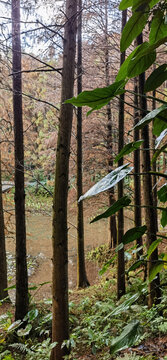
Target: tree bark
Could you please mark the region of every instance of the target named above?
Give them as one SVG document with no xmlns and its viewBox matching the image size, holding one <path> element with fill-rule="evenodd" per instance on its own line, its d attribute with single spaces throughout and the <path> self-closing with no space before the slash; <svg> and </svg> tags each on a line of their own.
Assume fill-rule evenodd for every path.
<svg viewBox="0 0 167 360">
<path fill-rule="evenodd" d="M 113 169 L 113 145 L 112 124 L 112 118 L 111 107 L 111 103 L 109 102 L 106 107 L 107 113 L 107 146 L 108 166 L 108 172 L 111 172 Z M 109 60 L 108 39 L 108 0 L 105 0 L 105 74 L 106 86 L 109 86 L 110 82 L 109 69 Z M 117 241 L 117 233 L 116 220 L 116 216 L 114 215 L 110 217 L 109 218 L 109 247 L 112 248 L 116 247 Z M 114 186 L 109 192 L 109 206 L 110 206 L 115 202 L 114 195 Z"/>
<path fill-rule="evenodd" d="M 158 216 L 156 206 L 157 208 L 157 179 L 156 175 L 152 175 L 153 191 L 153 203 L 155 208 L 154 210 L 155 212 L 156 226 L 157 232 L 158 230 Z M 152 110 L 156 109 L 156 102 L 155 98 L 156 94 L 156 92 L 154 89 L 152 96 L 153 96 L 152 105 Z M 152 134 L 152 148 L 155 149 L 155 140 L 156 138 L 154 134 Z M 157 170 L 156 162 L 153 162 L 152 167 L 152 169 L 155 173 Z M 155 152 L 155 150 L 153 150 L 153 155 Z M 152 125 L 153 127 L 153 123 L 152 121 Z M 154 69 L 155 71 L 155 66 Z"/>
<path fill-rule="evenodd" d="M 140 174 L 139 176 L 140 170 L 140 150 L 138 149 L 134 151 L 134 174 L 135 172 L 134 179 L 134 202 L 135 206 L 134 211 L 134 219 L 135 227 L 141 226 L 141 189 Z M 138 82 L 137 78 L 134 78 L 134 106 L 135 104 L 134 113 L 134 126 L 138 123 L 139 119 L 139 112 L 137 109 L 139 104 L 138 103 Z M 140 139 L 139 130 L 135 128 L 134 131 L 134 140 L 135 142 L 139 140 Z M 137 247 L 141 247 L 142 245 L 142 237 L 140 237 L 136 242 Z M 138 259 L 143 253 L 143 250 L 141 249 L 137 254 Z"/>
<path fill-rule="evenodd" d="M 0 154 L 0 300 L 2 300 L 8 297 L 8 292 L 7 290 L 3 290 L 7 288 L 7 265 L 6 256 L 5 237 L 4 216 L 3 209 L 2 188 L 1 167 L 1 151 Z"/>
<path fill-rule="evenodd" d="M 65 26 L 63 57 L 62 90 L 61 99 L 62 103 L 60 111 L 60 118 L 57 147 L 56 160 L 55 182 L 53 206 L 53 228 L 52 232 L 53 252 L 53 310 L 52 333 L 52 342 L 58 342 L 57 346 L 52 350 L 51 357 L 52 360 L 63 360 L 63 356 L 68 353 L 68 349 L 62 346 L 63 341 L 69 338 L 69 322 L 68 299 L 68 240 L 67 217 L 67 206 L 68 186 L 69 166 L 70 144 L 73 113 L 73 108 L 71 104 L 64 104 L 65 99 L 73 97 L 75 59 L 76 37 L 76 24 L 77 2 L 74 0 L 66 0 L 66 16 L 67 20 Z"/>
<path fill-rule="evenodd" d="M 121 296 L 125 294 L 125 268 L 124 253 L 124 249 L 122 249 L 118 251 L 118 260 L 117 281 L 117 297 L 119 300 Z M 119 131 L 118 148 L 118 152 L 120 152 L 124 145 L 124 94 L 122 94 L 121 96 L 120 94 L 119 107 Z M 124 232 L 124 213 L 123 209 L 120 209 L 118 213 L 118 246 L 122 241 L 122 240 Z M 118 199 L 119 199 L 124 196 L 123 195 L 123 181 L 118 182 Z M 126 23 L 127 15 L 127 10 L 122 11 L 122 32 Z M 125 60 L 125 52 L 121 53 L 120 65 L 122 65 Z M 118 162 L 118 166 L 124 165 L 123 164 L 123 158 L 121 158 Z"/>
<path fill-rule="evenodd" d="M 23 319 L 28 310 L 28 277 L 27 273 L 26 250 L 26 236 L 25 213 L 25 201 L 24 178 L 24 154 L 23 131 L 22 106 L 22 89 L 21 66 L 21 52 L 20 29 L 20 0 L 12 0 L 12 43 L 13 65 L 13 105 L 14 127 L 15 158 L 15 210 L 16 232 L 16 303 L 15 320 Z"/>
<path fill-rule="evenodd" d="M 144 141 L 142 147 L 142 172 L 146 174 L 143 177 L 143 188 L 144 202 L 147 207 L 145 209 L 145 220 L 147 228 L 147 248 L 156 240 L 156 234 L 157 228 L 156 223 L 157 223 L 155 210 L 153 212 L 151 208 L 153 205 L 152 182 L 150 171 L 151 171 L 149 136 L 149 128 L 147 124 L 141 131 L 141 137 Z M 160 288 L 160 284 L 159 273 L 156 277 L 149 285 L 148 306 L 151 307 L 154 303 L 158 303 L 160 300 L 161 292 Z M 147 101 L 144 93 L 145 77 L 145 73 L 142 73 L 139 77 L 139 83 L 140 105 L 141 110 L 140 113 L 142 119 L 147 113 Z M 158 252 L 157 247 L 149 258 L 148 267 L 148 277 L 152 269 L 158 259 Z M 142 33 L 137 37 L 138 45 L 143 43 L 143 39 Z"/>
<path fill-rule="evenodd" d="M 83 201 L 77 203 L 77 259 L 77 288 L 84 288 L 90 285 L 87 278 L 85 265 L 84 242 L 84 229 L 83 208 Z M 82 109 L 80 106 L 77 110 L 77 201 L 82 194 L 83 183 L 82 180 Z M 78 26 L 77 33 L 78 37 L 77 42 L 78 47 L 77 76 L 77 80 L 78 94 L 82 92 L 82 0 L 78 0 Z"/>
</svg>

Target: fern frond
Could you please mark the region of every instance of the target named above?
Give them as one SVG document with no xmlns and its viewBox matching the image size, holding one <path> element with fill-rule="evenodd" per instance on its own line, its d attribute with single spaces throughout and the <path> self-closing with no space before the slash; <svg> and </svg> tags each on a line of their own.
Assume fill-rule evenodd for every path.
<svg viewBox="0 0 167 360">
<path fill-rule="evenodd" d="M 15 343 L 8 346 L 10 347 L 16 351 L 17 352 L 24 354 L 33 355 L 34 353 L 34 351 L 33 351 L 27 347 L 27 345 L 20 343 Z"/>
</svg>

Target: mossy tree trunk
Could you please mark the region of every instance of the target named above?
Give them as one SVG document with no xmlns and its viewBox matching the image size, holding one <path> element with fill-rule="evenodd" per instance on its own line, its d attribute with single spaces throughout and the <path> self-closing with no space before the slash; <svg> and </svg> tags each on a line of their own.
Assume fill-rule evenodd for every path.
<svg viewBox="0 0 167 360">
<path fill-rule="evenodd" d="M 69 338 L 69 321 L 68 298 L 68 240 L 67 217 L 67 204 L 68 188 L 69 166 L 70 144 L 73 113 L 73 108 L 71 104 L 64 104 L 65 100 L 73 96 L 73 95 L 75 60 L 76 36 L 76 28 L 77 2 L 74 0 L 66 0 L 66 20 L 64 36 L 62 86 L 61 105 L 59 121 L 59 127 L 57 147 L 54 197 L 53 206 L 53 228 L 52 232 L 53 252 L 53 297 L 52 295 L 53 302 L 52 341 L 58 343 L 56 347 L 52 350 L 51 357 L 52 360 L 63 360 L 64 356 L 68 354 L 68 349 L 62 346 L 63 341 Z"/>
</svg>

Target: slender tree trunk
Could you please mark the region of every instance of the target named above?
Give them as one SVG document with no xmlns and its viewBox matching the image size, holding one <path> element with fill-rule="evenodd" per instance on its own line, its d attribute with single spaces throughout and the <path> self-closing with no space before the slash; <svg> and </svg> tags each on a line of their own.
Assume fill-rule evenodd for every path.
<svg viewBox="0 0 167 360">
<path fill-rule="evenodd" d="M 136 205 L 134 209 L 134 217 L 135 227 L 140 226 L 141 226 L 141 191 L 140 174 L 139 176 L 140 170 L 140 150 L 138 149 L 134 151 L 134 174 L 135 172 L 134 179 L 134 204 Z M 136 125 L 139 120 L 139 112 L 137 109 L 139 104 L 138 103 L 138 82 L 137 78 L 134 78 L 134 106 L 135 104 L 134 113 L 134 125 Z M 135 128 L 134 131 L 134 140 L 135 142 L 139 140 L 140 136 L 139 135 L 139 130 Z M 137 241 L 136 243 L 138 247 L 142 247 L 142 237 L 140 237 Z M 142 248 L 137 254 L 138 258 L 143 252 Z"/>
<path fill-rule="evenodd" d="M 84 244 L 84 229 L 83 208 L 83 201 L 77 203 L 78 210 L 77 215 L 77 288 L 84 288 L 90 285 L 87 278 L 85 265 Z M 82 109 L 81 107 L 77 109 L 77 199 L 79 199 L 82 194 Z M 82 0 L 78 0 L 78 27 L 77 31 L 78 37 L 77 41 L 78 45 L 78 51 L 77 72 L 77 80 L 78 94 L 82 92 Z"/>
<path fill-rule="evenodd" d="M 153 202 L 155 209 L 154 208 L 155 213 L 156 225 L 157 232 L 158 230 L 158 223 L 157 208 L 156 210 L 157 204 L 157 179 L 156 175 L 154 175 L 152 176 L 153 188 Z M 156 109 L 156 102 L 155 98 L 156 94 L 156 92 L 154 89 L 152 96 L 153 94 L 152 106 L 152 110 Z M 155 135 L 152 134 L 152 148 L 155 149 L 155 139 L 156 139 Z M 155 161 L 152 165 L 152 169 L 155 173 L 157 170 L 156 163 Z M 153 150 L 153 155 L 155 152 L 155 150 Z M 153 122 L 152 125 L 153 127 Z"/>
<path fill-rule="evenodd" d="M 64 355 L 68 354 L 68 349 L 62 346 L 63 341 L 69 338 L 69 323 L 68 300 L 68 240 L 67 217 L 67 206 L 68 186 L 69 166 L 70 144 L 73 113 L 73 108 L 71 104 L 64 104 L 65 99 L 73 97 L 74 75 L 75 59 L 76 37 L 76 24 L 77 2 L 74 0 L 66 0 L 66 17 L 68 20 L 65 25 L 63 57 L 62 96 L 61 97 L 62 103 L 60 111 L 60 120 L 58 138 L 56 160 L 55 185 L 53 207 L 53 230 L 52 234 L 53 248 L 53 308 L 52 335 L 52 342 L 58 342 L 58 345 L 52 350 L 51 359 L 54 360 L 63 360 Z"/>
<path fill-rule="evenodd" d="M 0 154 L 0 300 L 4 299 L 9 296 L 7 290 L 3 290 L 7 288 L 7 265 L 6 256 L 5 239 L 4 220 L 3 205 L 2 192 L 2 188 L 1 169 L 1 151 Z"/>
<path fill-rule="evenodd" d="M 117 297 L 119 300 L 121 296 L 125 294 L 125 268 L 124 253 L 124 249 L 122 249 L 118 251 L 118 260 L 117 281 Z M 119 109 L 119 131 L 118 148 L 118 152 L 120 152 L 124 145 L 124 94 L 122 94 L 121 96 L 120 94 Z M 124 233 L 124 213 L 122 208 L 118 213 L 118 245 L 122 242 L 122 238 Z M 124 196 L 123 195 L 123 181 L 118 182 L 118 199 L 119 199 Z M 122 11 L 122 32 L 126 23 L 127 15 L 127 10 Z M 125 52 L 121 53 L 120 65 L 122 65 L 125 60 Z M 123 158 L 121 158 L 118 162 L 118 166 L 124 165 L 123 164 Z"/>
<path fill-rule="evenodd" d="M 112 124 L 111 103 L 109 102 L 106 107 L 107 111 L 107 142 L 108 162 L 108 172 L 111 172 L 113 169 L 113 143 Z M 106 86 L 109 86 L 110 82 L 109 71 L 109 61 L 108 40 L 108 0 L 105 0 L 105 70 Z M 116 247 L 117 241 L 117 233 L 116 220 L 116 216 L 114 215 L 109 218 L 109 247 L 112 248 Z M 114 186 L 109 192 L 109 206 L 111 206 L 114 202 L 115 201 L 114 196 Z"/>
<path fill-rule="evenodd" d="M 142 172 L 146 174 L 143 177 L 143 182 L 144 202 L 147 207 L 145 209 L 145 220 L 147 228 L 147 248 L 152 244 L 152 242 L 156 240 L 156 234 L 157 228 L 156 224 L 157 222 L 156 218 L 156 214 L 150 207 L 154 206 L 153 205 L 152 182 L 151 178 L 151 174 L 149 173 L 151 169 L 150 157 L 149 132 L 149 128 L 147 124 L 141 131 L 141 137 L 144 141 L 142 151 L 143 156 L 142 163 Z M 149 289 L 148 304 L 150 308 L 154 303 L 159 302 L 161 294 L 160 287 L 160 280 L 158 274 L 155 279 L 149 284 Z M 144 117 L 147 113 L 147 101 L 144 95 L 145 73 L 142 73 L 139 77 L 139 83 L 140 105 L 141 111 L 139 116 Z M 149 258 L 148 267 L 148 277 L 152 269 L 158 259 L 158 252 L 157 247 Z M 142 34 L 137 37 L 138 45 L 142 44 L 143 40 Z"/>
<path fill-rule="evenodd" d="M 23 132 L 22 107 L 22 90 L 21 67 L 21 52 L 20 29 L 20 0 L 12 0 L 12 43 L 13 65 L 13 104 L 14 126 L 15 157 L 15 209 L 16 231 L 16 305 L 15 320 L 23 319 L 28 310 L 28 281 L 26 257 L 26 236 L 25 213 L 25 202 L 24 179 L 24 155 Z"/>
</svg>

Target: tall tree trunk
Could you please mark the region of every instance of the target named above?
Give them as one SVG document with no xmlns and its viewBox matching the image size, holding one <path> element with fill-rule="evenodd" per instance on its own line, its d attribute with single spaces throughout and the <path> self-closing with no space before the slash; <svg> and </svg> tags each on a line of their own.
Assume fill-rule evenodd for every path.
<svg viewBox="0 0 167 360">
<path fill-rule="evenodd" d="M 158 230 L 158 223 L 157 208 L 156 210 L 157 204 L 157 179 L 156 175 L 152 175 L 153 191 L 153 202 L 155 209 L 154 208 L 155 213 L 156 225 L 157 232 Z M 152 106 L 152 110 L 156 109 L 156 102 L 155 98 L 156 94 L 156 92 L 154 89 L 152 96 L 153 94 Z M 152 149 L 155 149 L 155 140 L 156 138 L 154 134 L 152 134 Z M 152 165 L 152 169 L 155 173 L 157 171 L 156 160 Z M 153 150 L 153 155 L 155 152 L 155 150 Z M 153 123 L 152 121 L 152 125 L 153 127 Z M 155 66 L 154 69 L 155 71 Z"/>
<path fill-rule="evenodd" d="M 1 168 L 1 151 L 0 154 L 0 300 L 4 299 L 9 296 L 7 290 L 3 290 L 7 288 L 7 265 L 6 256 L 5 239 L 4 220 L 3 206 L 2 191 L 2 187 Z"/>
<path fill-rule="evenodd" d="M 111 103 L 109 102 L 106 107 L 107 111 L 107 146 L 108 166 L 108 172 L 111 172 L 113 169 L 113 143 L 112 124 Z M 109 60 L 108 39 L 108 0 L 105 0 L 105 72 L 106 86 L 109 86 L 110 82 L 109 69 Z M 116 216 L 114 215 L 110 217 L 109 218 L 109 247 L 113 248 L 116 247 L 117 241 L 117 233 L 116 220 Z M 114 196 L 114 186 L 109 192 L 109 206 L 111 206 L 114 202 L 115 201 Z"/>
<path fill-rule="evenodd" d="M 119 300 L 121 296 L 125 294 L 125 268 L 124 253 L 124 249 L 122 249 L 118 251 L 118 260 L 117 281 L 117 297 Z M 119 107 L 119 131 L 118 148 L 118 152 L 120 152 L 124 145 L 124 94 L 122 94 L 121 96 L 120 94 Z M 122 242 L 122 238 L 124 233 L 124 213 L 122 208 L 118 213 L 118 245 Z M 123 181 L 118 182 L 118 199 L 119 199 L 124 196 L 123 195 Z M 127 10 L 122 11 L 122 32 L 126 23 L 127 15 Z M 122 65 L 125 60 L 125 52 L 121 53 L 120 65 Z M 118 162 L 118 166 L 124 165 L 123 164 L 123 158 L 121 158 Z"/>
<path fill-rule="evenodd" d="M 151 173 L 150 175 L 151 165 L 150 161 L 149 128 L 147 124 L 141 131 L 141 138 L 144 140 L 142 148 L 142 153 L 143 157 L 142 162 L 143 182 L 144 202 L 146 206 L 145 211 L 145 220 L 147 228 L 147 248 L 156 240 L 156 234 L 157 228 L 156 223 L 157 223 L 155 211 L 152 211 L 153 201 L 152 186 Z M 149 284 L 149 289 L 148 304 L 150 308 L 154 303 L 157 303 L 160 299 L 161 294 L 160 287 L 160 280 L 158 274 L 155 279 Z M 147 113 L 147 101 L 144 93 L 145 77 L 145 73 L 142 73 L 139 77 L 139 83 L 140 105 L 141 110 L 140 113 L 142 119 Z M 149 258 L 148 267 L 148 277 L 152 269 L 158 259 L 158 252 L 157 247 Z M 143 43 L 143 37 L 141 33 L 137 39 L 138 45 Z"/>
<path fill-rule="evenodd" d="M 52 350 L 51 359 L 54 360 L 63 360 L 63 356 L 68 353 L 68 349 L 65 347 L 61 347 L 64 340 L 69 338 L 69 322 L 68 299 L 68 240 L 67 217 L 67 206 L 68 186 L 69 166 L 70 144 L 73 113 L 73 108 L 71 104 L 64 104 L 65 99 L 73 97 L 75 59 L 76 37 L 76 24 L 77 2 L 74 0 L 66 0 L 66 16 L 67 20 L 65 26 L 63 57 L 62 91 L 61 100 L 60 118 L 58 137 L 56 160 L 55 182 L 53 206 L 53 228 L 52 232 L 53 252 L 53 310 L 52 333 L 52 342 L 58 342 L 58 345 Z"/>
<path fill-rule="evenodd" d="M 25 213 L 25 201 L 24 178 L 24 155 L 23 132 L 22 107 L 22 89 L 21 66 L 21 52 L 20 29 L 20 0 L 12 0 L 12 43 L 13 65 L 13 103 L 14 125 L 15 158 L 15 209 L 16 231 L 16 305 L 15 320 L 23 319 L 28 310 L 28 277 L 27 273 L 26 250 L 26 236 Z"/>
<path fill-rule="evenodd" d="M 135 227 L 141 226 L 141 186 L 140 177 L 139 172 L 140 174 L 140 150 L 138 149 L 134 151 L 134 174 L 135 172 L 134 179 L 134 202 L 135 206 L 134 211 L 134 217 Z M 134 113 L 134 125 L 136 125 L 139 120 L 139 111 L 137 110 L 138 106 L 138 82 L 137 78 L 134 78 L 134 106 L 135 104 Z M 140 136 L 139 135 L 139 130 L 135 128 L 134 131 L 134 140 L 135 142 L 139 140 Z M 136 243 L 138 247 L 142 247 L 142 237 L 140 237 L 137 241 Z M 137 254 L 138 258 L 143 252 L 143 250 L 141 249 Z"/>
<path fill-rule="evenodd" d="M 84 230 L 83 207 L 83 201 L 77 203 L 77 211 L 78 209 L 77 216 L 77 287 L 84 288 L 90 285 L 87 278 L 86 273 L 85 265 L 84 244 Z M 82 194 L 82 109 L 81 107 L 77 109 L 77 201 Z M 78 37 L 77 42 L 78 47 L 77 76 L 77 80 L 78 94 L 82 92 L 82 0 L 78 0 L 78 26 L 77 33 Z"/>
</svg>

